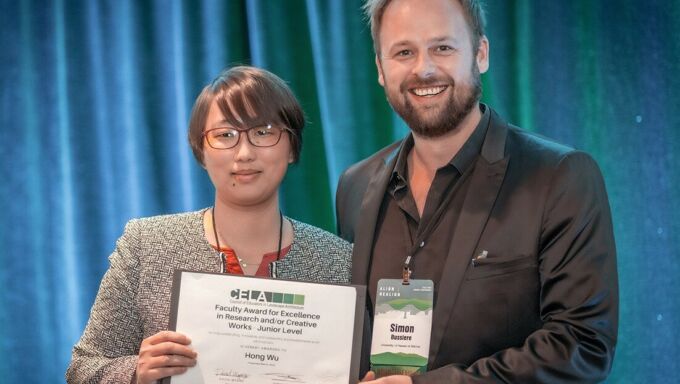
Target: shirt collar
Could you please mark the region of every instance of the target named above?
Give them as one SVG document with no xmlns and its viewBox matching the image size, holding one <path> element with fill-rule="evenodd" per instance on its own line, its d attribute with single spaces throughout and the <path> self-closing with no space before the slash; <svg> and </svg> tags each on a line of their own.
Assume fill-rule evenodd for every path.
<svg viewBox="0 0 680 384">
<path fill-rule="evenodd" d="M 479 105 L 482 115 L 479 123 L 471 135 L 455 156 L 454 155 L 448 164 L 454 166 L 460 174 L 463 174 L 480 153 L 486 134 L 490 119 L 490 109 L 484 104 L 480 103 Z M 396 189 L 405 186 L 408 179 L 407 164 L 408 155 L 414 145 L 414 140 L 412 134 L 409 134 L 403 141 L 398 151 L 396 160 L 391 179 Z"/>
<path fill-rule="evenodd" d="M 448 163 L 452 165 L 462 174 L 469 168 L 477 157 L 481 152 L 482 147 L 486 134 L 490 119 L 490 115 L 489 108 L 485 105 L 480 103 L 480 108 L 482 115 L 480 120 L 476 128 L 458 152 Z"/>
</svg>

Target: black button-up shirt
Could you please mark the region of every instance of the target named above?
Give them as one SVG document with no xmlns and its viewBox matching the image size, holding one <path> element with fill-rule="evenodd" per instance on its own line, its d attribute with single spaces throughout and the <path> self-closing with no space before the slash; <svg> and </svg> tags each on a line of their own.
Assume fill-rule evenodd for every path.
<svg viewBox="0 0 680 384">
<path fill-rule="evenodd" d="M 483 115 L 477 127 L 456 155 L 444 166 L 438 169 L 428 192 L 422 215 L 418 214 L 417 208 L 408 183 L 408 169 L 407 158 L 414 144 L 412 135 L 405 139 L 397 155 L 396 163 L 381 206 L 376 227 L 369 280 L 369 298 L 374 304 L 378 280 L 384 278 L 401 279 L 405 258 L 410 254 L 416 240 L 424 235 L 424 230 L 432 219 L 437 219 L 435 227 L 424 240 L 424 246 L 418 249 L 413 258 L 411 265 L 413 279 L 431 279 L 435 286 L 435 301 L 437 296 L 439 282 L 444 265 L 450 251 L 450 245 L 469 185 L 469 176 L 480 154 L 489 121 L 489 109 L 481 105 Z M 441 215 L 435 214 L 442 204 L 446 204 Z"/>
</svg>

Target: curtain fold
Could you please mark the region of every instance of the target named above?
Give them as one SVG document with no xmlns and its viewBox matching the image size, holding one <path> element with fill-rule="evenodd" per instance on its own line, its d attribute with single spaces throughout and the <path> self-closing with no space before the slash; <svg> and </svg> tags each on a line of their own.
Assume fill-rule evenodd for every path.
<svg viewBox="0 0 680 384">
<path fill-rule="evenodd" d="M 213 189 L 203 169 L 195 162 L 186 139 L 191 105 L 203 86 L 227 66 L 252 63 L 275 72 L 292 86 L 308 117 L 300 163 L 291 168 L 280 191 L 284 214 L 334 231 L 334 195 L 339 176 L 345 168 L 409 132 L 391 110 L 377 81 L 372 41 L 358 0 L 0 0 L 0 354 L 0 382 L 62 383 L 71 348 L 82 332 L 109 255 L 126 222 L 132 218 L 198 209 L 212 204 Z M 680 293 L 680 169 L 677 165 L 680 147 L 680 78 L 680 2 L 656 0 L 586 1 L 486 0 L 491 68 L 483 77 L 485 100 L 510 122 L 593 154 L 602 169 L 610 196 L 618 248 L 621 297 L 619 346 L 610 382 L 666 382 L 679 369 Z"/>
</svg>

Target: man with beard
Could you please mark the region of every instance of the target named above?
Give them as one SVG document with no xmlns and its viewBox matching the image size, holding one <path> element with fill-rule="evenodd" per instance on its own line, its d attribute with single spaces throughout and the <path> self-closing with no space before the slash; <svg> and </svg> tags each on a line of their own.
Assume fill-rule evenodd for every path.
<svg viewBox="0 0 680 384">
<path fill-rule="evenodd" d="M 367 372 L 377 286 L 380 279 L 432 280 L 434 295 L 426 372 L 416 376 L 392 375 L 375 380 L 380 383 L 406 383 L 501 382 L 584 383 L 604 380 L 612 366 L 618 326 L 618 294 L 615 245 L 608 201 L 601 173 L 589 155 L 541 138 L 506 123 L 489 107 L 479 103 L 481 92 L 480 73 L 488 71 L 489 43 L 484 32 L 484 16 L 478 0 L 368 0 L 365 8 L 370 19 L 379 80 L 392 107 L 410 127 L 410 135 L 349 168 L 340 179 L 337 194 L 338 231 L 354 245 L 352 282 L 369 286 L 362 372 Z M 365 382 L 376 378 L 371 371 L 364 378 Z"/>
</svg>

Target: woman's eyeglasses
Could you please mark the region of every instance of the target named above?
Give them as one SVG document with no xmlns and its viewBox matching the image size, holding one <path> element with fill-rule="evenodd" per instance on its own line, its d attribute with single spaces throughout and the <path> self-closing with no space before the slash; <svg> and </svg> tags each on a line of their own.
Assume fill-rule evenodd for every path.
<svg viewBox="0 0 680 384">
<path fill-rule="evenodd" d="M 275 146 L 279 142 L 283 132 L 289 129 L 269 124 L 266 125 L 257 126 L 246 129 L 224 128 L 215 128 L 205 131 L 203 134 L 209 146 L 215 149 L 228 149 L 236 147 L 239 143 L 242 134 L 245 133 L 249 143 L 256 147 L 268 147 Z"/>
</svg>

